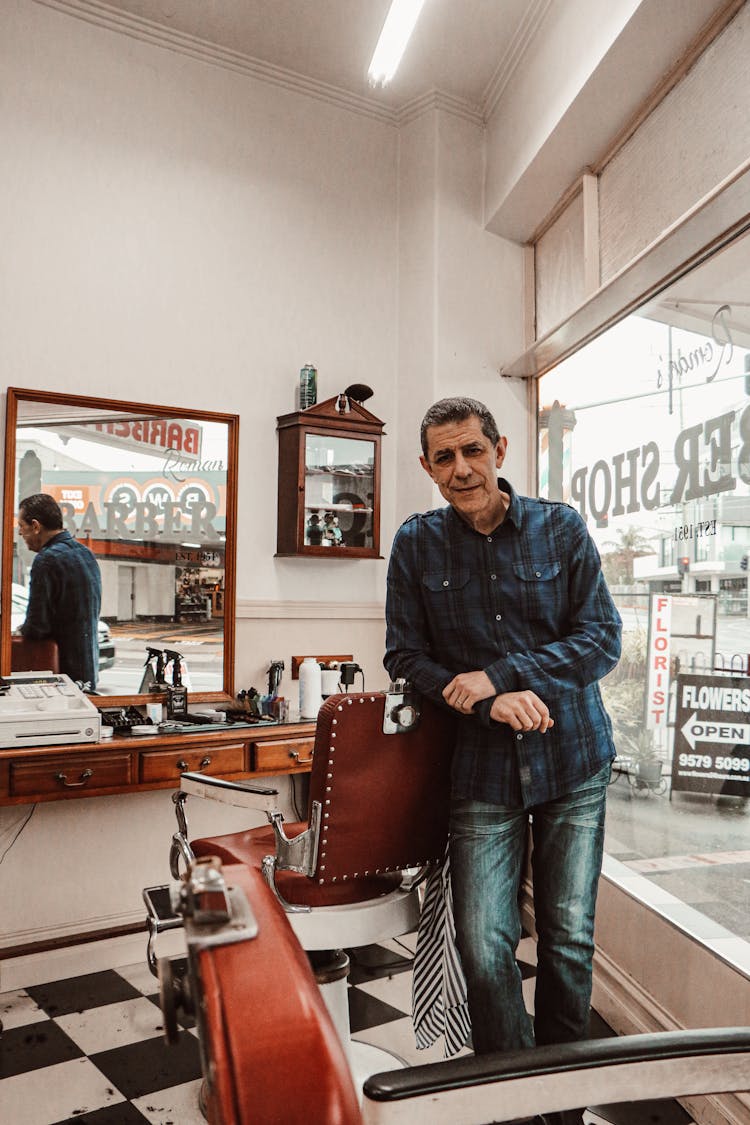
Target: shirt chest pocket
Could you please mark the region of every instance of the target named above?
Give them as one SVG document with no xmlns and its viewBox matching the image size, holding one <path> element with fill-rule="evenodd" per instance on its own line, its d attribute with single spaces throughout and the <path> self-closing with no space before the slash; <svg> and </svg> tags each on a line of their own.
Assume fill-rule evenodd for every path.
<svg viewBox="0 0 750 1125">
<path fill-rule="evenodd" d="M 422 587 L 425 604 L 431 619 L 431 626 L 435 634 L 449 632 L 453 633 L 465 630 L 473 611 L 470 572 L 466 569 L 449 571 L 435 571 L 422 573 Z"/>
<path fill-rule="evenodd" d="M 563 608 L 562 583 L 562 566 L 558 559 L 514 564 L 513 569 L 516 580 L 516 586 L 524 615 L 530 620 L 554 621 Z"/>
</svg>

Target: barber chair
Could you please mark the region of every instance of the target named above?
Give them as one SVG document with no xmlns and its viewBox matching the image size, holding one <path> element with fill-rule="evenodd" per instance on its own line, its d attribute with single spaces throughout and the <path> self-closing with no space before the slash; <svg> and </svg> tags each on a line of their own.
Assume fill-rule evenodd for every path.
<svg viewBox="0 0 750 1125">
<path fill-rule="evenodd" d="M 59 673 L 59 655 L 57 642 L 49 639 L 34 640 L 19 636 L 12 636 L 11 641 L 11 672 L 37 671 L 42 670 Z"/>
<path fill-rule="evenodd" d="M 250 782 L 227 782 L 192 772 L 181 775 L 180 791 L 174 795 L 178 825 L 170 855 L 171 873 L 177 879 L 182 865 L 204 857 L 217 857 L 223 864 L 240 864 L 261 872 L 287 916 L 300 943 L 310 955 L 357 1079 L 395 1062 L 388 1052 L 350 1040 L 346 982 L 349 961 L 341 951 L 373 944 L 417 929 L 419 914 L 418 873 L 443 859 L 448 825 L 451 756 L 453 741 L 451 716 L 398 682 L 391 692 L 329 696 L 317 719 L 307 821 L 287 824 L 278 808 L 278 792 Z M 265 811 L 269 826 L 189 841 L 184 802 L 191 795 Z M 161 924 L 152 918 L 152 940 Z"/>
<path fill-rule="evenodd" d="M 188 955 L 178 976 L 167 958 L 158 962 L 168 1035 L 182 1011 L 196 1015 L 205 1079 L 205 1112 L 210 1125 L 408 1125 L 478 1125 L 507 1122 L 578 1106 L 746 1090 L 750 1084 L 750 1027 L 646 1034 L 477 1057 L 471 1056 L 374 1075 L 365 1081 L 361 1109 L 342 1047 L 286 915 L 257 870 L 243 865 L 223 868 L 217 860 L 200 859 L 190 866 L 181 886 L 170 888 L 171 900 L 185 927 Z"/>
</svg>

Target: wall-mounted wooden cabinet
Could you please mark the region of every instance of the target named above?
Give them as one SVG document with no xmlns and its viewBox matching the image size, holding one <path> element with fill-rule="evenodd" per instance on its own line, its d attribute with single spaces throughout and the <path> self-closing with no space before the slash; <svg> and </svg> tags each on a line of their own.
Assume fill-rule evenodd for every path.
<svg viewBox="0 0 750 1125">
<path fill-rule="evenodd" d="M 380 471 L 381 439 L 384 423 L 355 401 L 337 396 L 305 410 L 283 415 L 277 419 L 279 447 L 277 556 L 378 558 L 380 543 Z"/>
</svg>

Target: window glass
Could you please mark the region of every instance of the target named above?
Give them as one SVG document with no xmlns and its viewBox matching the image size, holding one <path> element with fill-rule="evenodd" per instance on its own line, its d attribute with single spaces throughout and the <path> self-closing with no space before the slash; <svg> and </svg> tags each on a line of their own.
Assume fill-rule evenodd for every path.
<svg viewBox="0 0 750 1125">
<path fill-rule="evenodd" d="M 748 565 L 750 561 L 750 276 L 746 238 L 702 265 L 548 373 L 540 382 L 539 495 L 567 501 L 580 512 L 599 548 L 604 572 L 623 619 L 623 654 L 619 665 L 601 684 L 619 750 L 610 791 L 606 852 L 631 870 L 647 876 L 686 907 L 678 918 L 694 931 L 750 941 L 750 603 L 748 599 Z M 706 930 L 706 915 L 717 925 Z"/>
</svg>

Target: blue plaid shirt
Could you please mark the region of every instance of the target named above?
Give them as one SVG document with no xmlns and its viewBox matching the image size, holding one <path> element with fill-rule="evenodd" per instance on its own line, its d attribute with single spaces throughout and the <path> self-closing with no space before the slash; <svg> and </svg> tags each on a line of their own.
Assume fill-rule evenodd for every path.
<svg viewBox="0 0 750 1125">
<path fill-rule="evenodd" d="M 75 681 L 86 683 L 95 689 L 98 678 L 98 621 L 100 612 L 102 587 L 99 566 L 91 550 L 72 536 L 67 530 L 62 530 L 41 547 L 31 567 L 29 598 L 25 620 L 19 631 L 22 635 L 31 639 L 51 638 L 58 643 L 60 671 Z"/>
<path fill-rule="evenodd" d="M 450 506 L 409 517 L 395 535 L 388 572 L 386 656 L 384 662 L 391 678 L 404 677 L 428 697 L 443 704 L 441 691 L 457 673 L 484 669 L 498 693 L 531 689 L 547 704 L 555 725 L 545 733 L 516 731 L 489 718 L 492 698 L 481 702 L 470 716 L 458 716 L 453 771 L 453 796 L 527 808 L 571 791 L 615 757 L 611 723 L 602 703 L 598 682 L 616 664 L 620 654 L 621 621 L 601 572 L 599 554 L 579 514 L 566 504 L 519 496 L 502 477 L 498 486 L 512 498 L 503 523 L 488 536 L 472 530 Z"/>
</svg>

